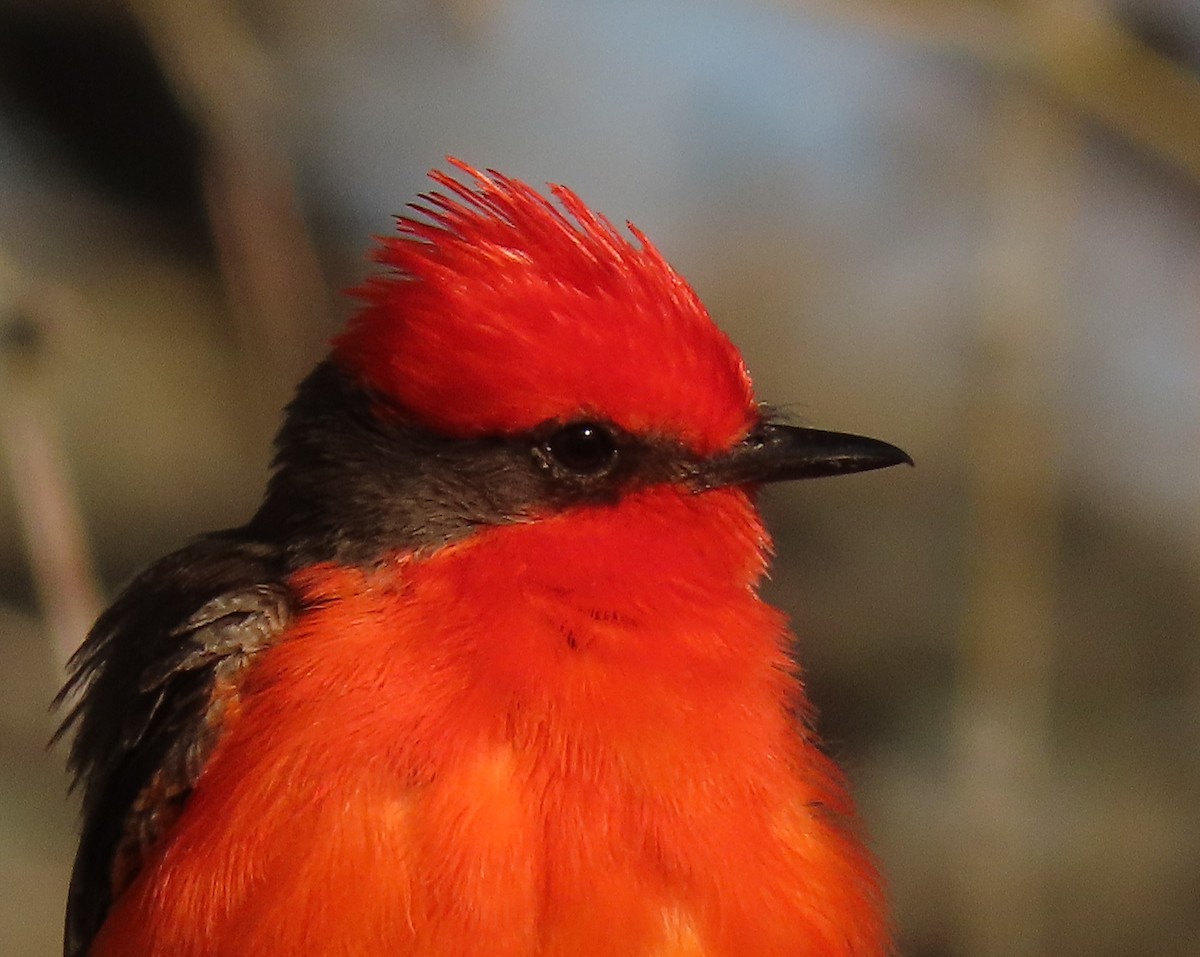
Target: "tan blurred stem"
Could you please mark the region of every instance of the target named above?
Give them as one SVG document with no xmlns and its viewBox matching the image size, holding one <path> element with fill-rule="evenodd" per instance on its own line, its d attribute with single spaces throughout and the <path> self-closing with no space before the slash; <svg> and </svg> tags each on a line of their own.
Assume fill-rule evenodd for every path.
<svg viewBox="0 0 1200 957">
<path fill-rule="evenodd" d="M 961 892 L 956 913 L 964 951 L 980 957 L 1039 957 L 1045 953 L 1047 870 L 1046 797 L 1050 779 L 1049 730 L 1061 571 L 1061 436 L 1059 383 L 1065 381 L 1061 279 L 1066 236 L 1073 217 L 1080 132 L 1025 83 L 1000 83 L 995 104 L 985 178 L 987 236 L 980 265 L 981 308 L 978 361 L 967 417 L 973 487 L 967 596 L 956 685 L 955 762 L 962 816 L 961 859 L 955 862 Z"/>
<path fill-rule="evenodd" d="M 1043 0 L 997 4 L 965 0 L 773 0 L 791 10 L 882 32 L 887 36 L 941 54 L 964 55 L 1033 84 L 1061 104 L 1129 140 L 1200 183 L 1200 78 L 1153 50 L 1123 27 L 1104 6 L 1092 0 Z"/>
<path fill-rule="evenodd" d="M 281 143 L 281 127 L 288 104 L 275 82 L 271 62 L 231 3 L 220 0 L 126 0 L 178 96 L 201 130 L 205 144 L 204 195 L 224 277 L 238 317 L 259 354 L 265 359 L 280 390 L 289 389 L 322 350 L 329 299 L 317 252 L 297 203 L 292 166 Z"/>
<path fill-rule="evenodd" d="M 1196 753 L 1200 753 L 1200 475 L 1193 473 L 1194 505 L 1188 530 L 1193 574 L 1193 585 L 1188 598 L 1188 608 L 1192 639 L 1191 643 L 1192 651 L 1191 717 Z M 1198 256 L 1190 275 L 1191 302 L 1196 304 L 1198 316 L 1200 320 L 1200 256 Z M 1195 321 L 1191 326 L 1193 355 L 1200 357 L 1200 321 Z M 1200 462 L 1200 431 L 1196 432 L 1192 462 Z M 1200 764 L 1192 762 L 1197 774 L 1196 786 L 1200 789 Z M 1200 421 L 1200 408 L 1193 408 L 1194 421 Z"/>
<path fill-rule="evenodd" d="M 84 524 L 62 446 L 37 384 L 45 365 L 38 346 L 53 318 L 44 314 L 52 307 L 53 297 L 25 296 L 18 293 L 0 321 L 0 440 L 32 573 L 49 635 L 55 666 L 62 669 L 89 629 L 102 604 Z M 0 252 L 0 286 L 12 289 L 13 265 Z"/>
</svg>

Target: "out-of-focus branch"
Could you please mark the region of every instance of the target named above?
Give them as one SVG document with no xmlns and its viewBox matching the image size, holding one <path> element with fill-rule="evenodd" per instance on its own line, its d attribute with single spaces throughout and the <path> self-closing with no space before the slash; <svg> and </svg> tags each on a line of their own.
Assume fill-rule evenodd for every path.
<svg viewBox="0 0 1200 957">
<path fill-rule="evenodd" d="M 1200 182 L 1200 78 L 1155 51 L 1123 27 L 1106 8 L 1090 0 L 1056 0 L 993 5 L 965 0 L 778 0 L 794 11 L 877 30 L 899 40 L 945 54 L 963 55 L 1029 80 L 1072 109 L 1137 144 Z"/>
<path fill-rule="evenodd" d="M 328 297 L 316 249 L 297 204 L 292 167 L 281 142 L 281 128 L 288 105 L 274 80 L 270 59 L 238 16 L 233 6 L 223 0 L 125 0 L 144 30 L 181 103 L 192 114 L 206 141 L 204 189 L 213 234 L 227 287 L 254 344 L 274 369 L 279 388 L 288 389 L 314 359 L 323 343 Z"/>
<path fill-rule="evenodd" d="M 980 265 L 980 318 L 977 368 L 972 380 L 967 426 L 973 491 L 967 602 L 959 652 L 954 723 L 961 818 L 960 857 L 954 864 L 961 888 L 957 917 L 965 951 L 980 957 L 1038 957 L 1046 952 L 1047 861 L 1042 842 L 1028 840 L 1041 823 L 1049 776 L 1053 662 L 1056 657 L 1062 553 L 1062 395 L 1064 348 L 1061 278 L 1078 188 L 1076 176 L 1082 137 L 1078 127 L 1024 84 L 1004 84 L 996 100 L 984 179 L 987 229 Z"/>
<path fill-rule="evenodd" d="M 14 494 L 17 512 L 57 667 L 61 669 L 88 630 L 102 603 L 77 499 L 50 414 L 44 409 L 36 383 L 43 369 L 46 328 L 56 325 L 54 313 L 66 311 L 62 298 L 38 289 L 19 275 L 16 266 L 0 252 L 0 442 Z"/>
</svg>

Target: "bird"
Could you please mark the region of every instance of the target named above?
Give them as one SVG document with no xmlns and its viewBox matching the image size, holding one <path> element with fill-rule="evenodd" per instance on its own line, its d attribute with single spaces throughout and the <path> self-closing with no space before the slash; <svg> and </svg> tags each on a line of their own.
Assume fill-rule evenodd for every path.
<svg viewBox="0 0 1200 957">
<path fill-rule="evenodd" d="M 59 701 L 83 822 L 66 905 L 64 957 L 227 957 L 250 954 L 319 957 L 881 957 L 892 949 L 884 890 L 843 775 L 821 746 L 785 616 L 759 594 L 773 546 L 757 505 L 762 485 L 912 463 L 901 449 L 879 440 L 792 424 L 757 399 L 742 357 L 691 288 L 632 222 L 620 229 L 562 185 L 547 192 L 451 157 L 374 251 L 380 268 L 352 292 L 359 305 L 286 408 L 263 501 L 246 524 L 201 536 L 140 572 L 100 616 L 73 659 Z"/>
</svg>

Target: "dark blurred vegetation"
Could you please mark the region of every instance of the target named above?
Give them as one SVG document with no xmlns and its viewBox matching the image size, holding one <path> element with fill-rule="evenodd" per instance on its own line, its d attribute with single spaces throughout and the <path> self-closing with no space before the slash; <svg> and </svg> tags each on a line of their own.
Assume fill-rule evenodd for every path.
<svg viewBox="0 0 1200 957">
<path fill-rule="evenodd" d="M 1200 10 L 1192 0 L 623 0 L 349 0 L 0 0 L 0 629 L 0 953 L 54 955 L 75 831 L 60 749 L 45 751 L 62 664 L 102 600 L 138 567 L 201 531 L 243 521 L 260 492 L 279 406 L 350 307 L 333 293 L 367 270 L 365 251 L 448 152 L 535 182 L 564 181 L 616 220 L 635 219 L 694 284 L 745 352 L 762 397 L 819 424 L 877 434 L 907 447 L 919 469 L 791 489 L 767 497 L 779 554 L 769 594 L 792 614 L 824 733 L 849 768 L 891 883 L 904 953 L 915 957 L 1190 957 L 1200 942 Z"/>
</svg>

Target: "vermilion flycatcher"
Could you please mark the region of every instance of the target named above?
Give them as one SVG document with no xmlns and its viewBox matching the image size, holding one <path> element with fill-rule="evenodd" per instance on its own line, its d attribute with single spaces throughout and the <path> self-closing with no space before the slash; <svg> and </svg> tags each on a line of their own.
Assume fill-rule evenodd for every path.
<svg viewBox="0 0 1200 957">
<path fill-rule="evenodd" d="M 740 356 L 688 286 L 632 225 L 633 242 L 562 187 L 552 188 L 560 208 L 517 181 L 457 164 L 463 181 L 432 173 L 440 187 L 377 253 L 392 270 L 357 291 L 365 304 L 289 405 L 264 503 L 247 525 L 205 536 L 142 572 L 101 617 L 72 663 L 71 763 L 83 791 L 84 826 L 67 904 L 67 957 L 348 957 L 829 957 L 881 955 L 889 948 L 875 871 L 854 832 L 853 808 L 836 768 L 817 748 L 783 617 L 757 594 L 770 544 L 753 499 L 762 483 L 860 471 L 908 461 L 898 448 L 870 439 L 784 425 L 758 405 Z"/>
</svg>

